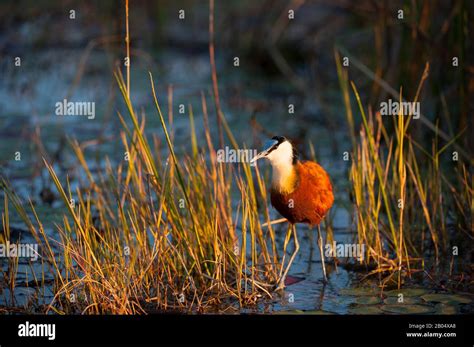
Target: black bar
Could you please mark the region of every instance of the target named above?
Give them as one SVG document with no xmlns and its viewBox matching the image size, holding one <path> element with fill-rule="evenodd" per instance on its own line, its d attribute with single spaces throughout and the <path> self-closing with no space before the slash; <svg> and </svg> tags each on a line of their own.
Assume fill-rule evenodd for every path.
<svg viewBox="0 0 474 347">
<path fill-rule="evenodd" d="M 322 343 L 328 344 L 401 345 L 427 345 L 474 346 L 474 315 L 440 316 L 351 316 L 271 315 L 159 315 L 137 316 L 84 316 L 18 315 L 16 316 L 0 316 L 0 343 L 2 347 L 11 344 L 60 344 L 64 345 L 92 343 L 102 344 L 142 344 L 154 342 L 164 343 L 201 344 L 244 343 L 250 341 L 257 344 L 270 344 L 281 343 L 291 345 L 305 343 L 317 344 Z M 46 337 L 18 337 L 19 325 L 27 322 L 36 324 L 55 323 L 55 338 L 52 342 Z M 407 333 L 421 332 L 456 333 L 456 337 L 407 337 Z M 409 328 L 409 323 L 425 325 L 422 329 Z M 455 324 L 456 328 L 445 328 L 439 324 Z M 427 328 L 426 324 L 432 324 L 431 329 Z"/>
</svg>

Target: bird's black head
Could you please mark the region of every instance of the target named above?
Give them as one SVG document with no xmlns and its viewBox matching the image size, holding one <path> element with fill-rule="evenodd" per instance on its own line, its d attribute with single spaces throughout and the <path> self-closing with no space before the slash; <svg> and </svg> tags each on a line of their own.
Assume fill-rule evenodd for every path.
<svg viewBox="0 0 474 347">
<path fill-rule="evenodd" d="M 298 159 L 298 154 L 296 149 L 293 145 L 288 139 L 283 136 L 274 136 L 269 140 L 265 143 L 263 151 L 258 154 L 252 159 L 252 163 L 253 162 L 263 157 L 267 158 L 271 161 L 278 160 L 282 160 L 289 159 L 293 165 L 297 163 Z"/>
<path fill-rule="evenodd" d="M 278 141 L 277 142 L 277 144 L 281 144 L 283 142 L 288 140 L 283 136 L 274 136 L 273 138 L 272 136 L 272 140 Z"/>
</svg>

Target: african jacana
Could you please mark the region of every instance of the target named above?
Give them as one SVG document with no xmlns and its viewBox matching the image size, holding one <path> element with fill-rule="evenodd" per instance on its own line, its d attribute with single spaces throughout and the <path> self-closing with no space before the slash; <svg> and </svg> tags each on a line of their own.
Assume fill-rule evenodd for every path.
<svg viewBox="0 0 474 347">
<path fill-rule="evenodd" d="M 299 249 L 295 223 L 306 223 L 312 227 L 318 225 L 318 244 L 320 252 L 324 281 L 327 282 L 323 248 L 323 242 L 319 224 L 333 204 L 334 198 L 329 175 L 320 165 L 312 161 L 300 161 L 296 150 L 292 143 L 282 136 L 275 136 L 264 145 L 264 149 L 251 160 L 252 163 L 261 158 L 267 158 L 271 162 L 273 173 L 271 191 L 271 203 L 280 214 L 290 223 L 285 241 L 285 248 L 293 231 L 295 242 L 295 249 L 284 272 L 280 277 L 278 288 L 283 288 L 285 279 L 292 263 Z"/>
</svg>

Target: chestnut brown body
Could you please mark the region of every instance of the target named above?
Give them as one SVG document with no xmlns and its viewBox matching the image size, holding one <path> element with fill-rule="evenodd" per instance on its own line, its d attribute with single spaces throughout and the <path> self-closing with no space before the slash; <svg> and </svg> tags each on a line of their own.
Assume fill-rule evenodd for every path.
<svg viewBox="0 0 474 347">
<path fill-rule="evenodd" d="M 319 224 L 333 204 L 334 200 L 332 187 L 329 176 L 321 166 L 314 162 L 307 161 L 305 162 L 298 162 L 295 164 L 294 177 L 294 187 L 289 191 L 282 190 L 277 187 L 272 187 L 271 192 L 271 203 L 282 216 L 288 219 L 291 224 L 300 223 L 306 223 L 312 226 Z"/>
</svg>

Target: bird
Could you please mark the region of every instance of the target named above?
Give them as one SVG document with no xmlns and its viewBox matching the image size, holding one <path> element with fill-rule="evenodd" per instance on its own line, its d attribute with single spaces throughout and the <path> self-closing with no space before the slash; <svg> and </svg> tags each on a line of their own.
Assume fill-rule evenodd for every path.
<svg viewBox="0 0 474 347">
<path fill-rule="evenodd" d="M 307 224 L 311 227 L 318 226 L 318 241 L 323 273 L 323 282 L 327 284 L 327 276 L 326 272 L 320 224 L 334 203 L 334 196 L 330 176 L 320 165 L 313 161 L 300 161 L 298 153 L 294 145 L 284 136 L 274 136 L 264 144 L 263 150 L 251 159 L 249 163 L 254 163 L 258 160 L 264 158 L 269 160 L 272 167 L 271 200 L 272 206 L 290 223 L 285 241 L 285 249 L 293 232 L 295 249 L 284 272 L 283 273 L 284 257 L 280 272 L 277 289 L 283 289 L 285 285 L 285 279 L 293 261 L 299 249 L 299 244 L 296 231 L 296 223 L 302 223 Z"/>
</svg>

